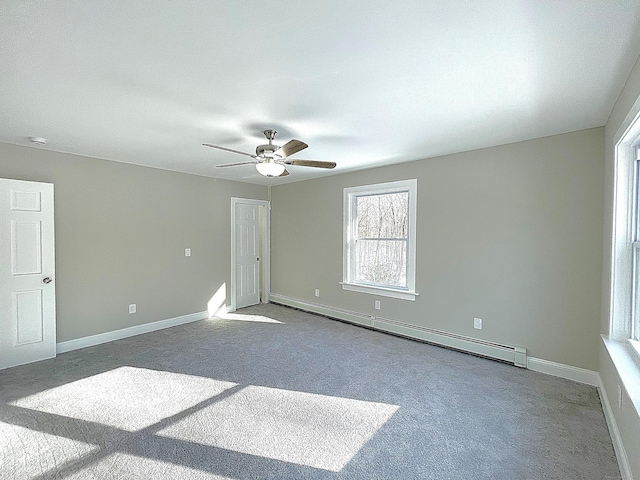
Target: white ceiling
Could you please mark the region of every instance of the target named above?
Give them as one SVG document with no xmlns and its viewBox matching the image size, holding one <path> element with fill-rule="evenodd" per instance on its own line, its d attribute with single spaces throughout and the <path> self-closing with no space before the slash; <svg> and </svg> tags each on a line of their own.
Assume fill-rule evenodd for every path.
<svg viewBox="0 0 640 480">
<path fill-rule="evenodd" d="M 50 142 L 43 148 L 197 174 L 264 184 L 279 184 L 380 165 L 419 159 L 604 125 L 627 76 L 640 52 L 640 0 L 541 0 L 295 1 L 106 1 L 102 0 L 52 1 L 1 0 L 0 5 L 0 142 L 28 145 L 27 136 L 44 136 Z M 291 176 L 270 180 L 260 176 L 252 165 L 215 170 L 215 164 L 243 161 L 248 158 L 200 146 L 203 141 L 253 153 L 265 128 L 276 128 L 280 145 L 295 137 L 310 145 L 293 158 L 336 161 L 338 166 L 334 171 L 291 166 Z"/>
</svg>

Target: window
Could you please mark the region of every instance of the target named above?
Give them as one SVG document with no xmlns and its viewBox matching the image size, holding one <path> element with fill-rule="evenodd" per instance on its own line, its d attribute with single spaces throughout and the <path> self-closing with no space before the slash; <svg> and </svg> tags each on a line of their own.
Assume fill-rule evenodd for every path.
<svg viewBox="0 0 640 480">
<path fill-rule="evenodd" d="M 415 246 L 417 179 L 349 188 L 344 189 L 344 234 L 343 289 L 411 300 L 415 300 Z"/>
<path fill-rule="evenodd" d="M 609 339 L 627 344 L 640 356 L 640 114 L 616 145 L 615 158 L 614 214 L 612 247 L 610 320 Z"/>
</svg>

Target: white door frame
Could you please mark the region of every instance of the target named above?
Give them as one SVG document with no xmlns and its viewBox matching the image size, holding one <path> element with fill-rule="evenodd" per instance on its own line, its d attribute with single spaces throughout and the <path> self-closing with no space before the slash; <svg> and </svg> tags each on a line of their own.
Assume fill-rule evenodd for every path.
<svg viewBox="0 0 640 480">
<path fill-rule="evenodd" d="M 269 303 L 270 285 L 270 202 L 267 200 L 260 200 L 231 197 L 231 204 L 231 295 L 229 312 L 236 311 L 237 300 L 236 277 L 236 231 L 235 227 L 236 221 L 236 204 L 250 204 L 259 206 L 261 222 L 260 235 L 261 251 L 262 251 L 260 263 L 261 287 L 261 303 Z"/>
</svg>

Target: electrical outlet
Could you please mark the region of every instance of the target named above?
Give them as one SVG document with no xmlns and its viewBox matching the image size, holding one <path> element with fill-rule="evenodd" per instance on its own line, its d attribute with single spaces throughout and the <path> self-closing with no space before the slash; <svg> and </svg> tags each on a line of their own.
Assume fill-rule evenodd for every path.
<svg viewBox="0 0 640 480">
<path fill-rule="evenodd" d="M 129 314 L 133 314 L 136 313 L 136 304 L 130 304 L 129 307 Z"/>
<path fill-rule="evenodd" d="M 320 296 L 320 292 L 319 289 L 315 289 L 315 296 L 318 297 Z"/>
<path fill-rule="evenodd" d="M 380 302 L 381 301 L 377 300 L 374 302 L 374 306 L 376 310 L 380 310 L 381 307 Z"/>
<path fill-rule="evenodd" d="M 191 249 L 189 248 L 185 248 L 185 255 L 186 257 L 190 257 L 191 255 Z"/>
<path fill-rule="evenodd" d="M 482 319 L 480 318 L 474 318 L 474 328 L 477 329 L 482 329 Z"/>
</svg>

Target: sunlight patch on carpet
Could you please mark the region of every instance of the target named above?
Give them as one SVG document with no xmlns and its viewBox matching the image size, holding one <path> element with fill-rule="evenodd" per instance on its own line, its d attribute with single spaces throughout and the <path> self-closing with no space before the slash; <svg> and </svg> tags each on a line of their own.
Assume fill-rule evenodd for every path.
<svg viewBox="0 0 640 480">
<path fill-rule="evenodd" d="M 284 323 L 280 321 L 269 317 L 258 315 L 253 315 L 233 313 L 221 313 L 217 315 L 220 319 L 231 320 L 250 322 L 271 323 L 282 324 Z"/>
<path fill-rule="evenodd" d="M 37 478 L 62 464 L 76 461 L 100 449 L 100 447 L 88 443 L 34 430 L 24 427 L 0 422 L 0 479 Z"/>
<path fill-rule="evenodd" d="M 104 457 L 86 468 L 64 477 L 68 480 L 104 479 L 179 479 L 190 480 L 195 479 L 218 480 L 233 480 L 232 478 L 215 474 L 200 470 L 155 459 L 148 458 L 117 452 Z"/>
<path fill-rule="evenodd" d="M 206 445 L 336 472 L 341 470 L 391 417 L 400 408 L 395 405 L 362 401 L 258 386 L 249 386 L 221 400 L 158 432 L 162 436 Z"/>
<path fill-rule="evenodd" d="M 137 431 L 181 412 L 203 401 L 218 395 L 237 384 L 203 377 L 126 366 L 59 386 L 9 403 L 20 407 L 98 423 L 128 431 Z"/>
</svg>

